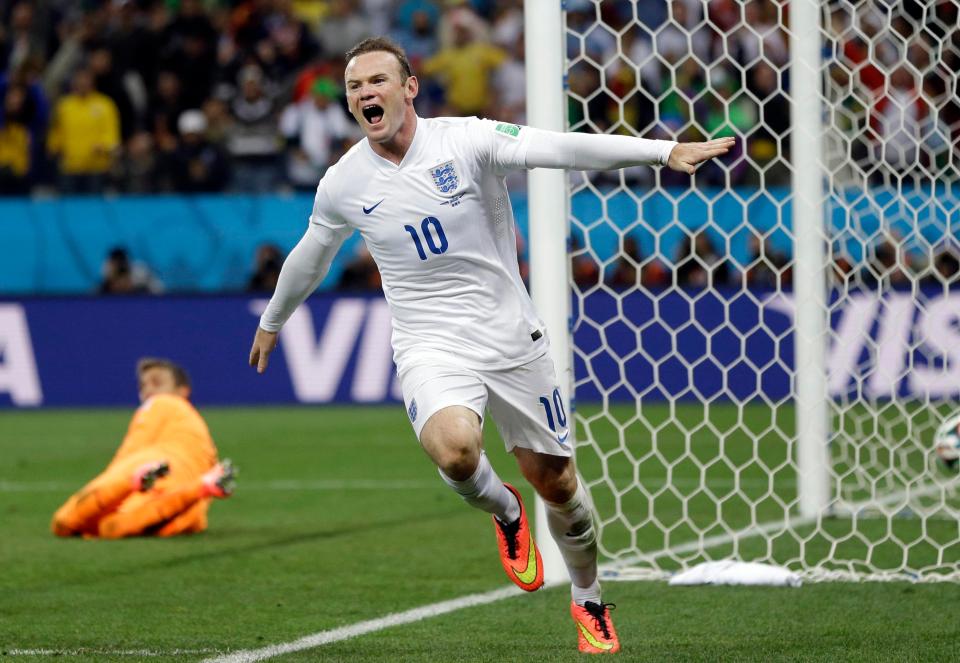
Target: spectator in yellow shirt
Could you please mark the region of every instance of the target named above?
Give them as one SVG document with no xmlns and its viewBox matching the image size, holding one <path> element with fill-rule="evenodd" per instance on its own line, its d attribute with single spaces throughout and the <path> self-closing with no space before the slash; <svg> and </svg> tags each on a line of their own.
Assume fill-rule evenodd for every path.
<svg viewBox="0 0 960 663">
<path fill-rule="evenodd" d="M 8 87 L 3 100 L 3 111 L 0 115 L 0 195 L 24 195 L 29 193 L 30 186 L 29 175 L 31 146 L 29 129 L 25 120 L 27 95 L 25 86 L 14 84 Z"/>
<path fill-rule="evenodd" d="M 63 96 L 56 105 L 52 124 L 48 138 L 48 152 L 57 158 L 61 180 L 61 190 L 67 193 L 100 193 L 106 182 L 106 177 L 119 146 L 120 134 L 119 114 L 113 100 L 94 89 L 93 75 L 89 70 L 81 69 L 74 74 L 72 81 L 72 92 Z"/>
<path fill-rule="evenodd" d="M 451 113 L 464 116 L 481 114 L 491 99 L 490 84 L 494 71 L 509 57 L 504 50 L 478 39 L 467 24 L 461 22 L 454 26 L 454 45 L 450 48 L 442 50 L 424 62 L 423 71 L 426 75 L 436 77 L 444 90 L 446 102 Z"/>
</svg>

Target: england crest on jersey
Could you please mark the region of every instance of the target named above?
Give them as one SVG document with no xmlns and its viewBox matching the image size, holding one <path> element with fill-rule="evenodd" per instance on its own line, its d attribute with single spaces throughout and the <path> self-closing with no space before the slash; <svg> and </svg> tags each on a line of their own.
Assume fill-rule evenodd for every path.
<svg viewBox="0 0 960 663">
<path fill-rule="evenodd" d="M 454 161 L 451 160 L 430 168 L 430 173 L 437 188 L 440 192 L 445 194 L 453 192 L 459 186 L 459 177 L 456 171 Z"/>
</svg>

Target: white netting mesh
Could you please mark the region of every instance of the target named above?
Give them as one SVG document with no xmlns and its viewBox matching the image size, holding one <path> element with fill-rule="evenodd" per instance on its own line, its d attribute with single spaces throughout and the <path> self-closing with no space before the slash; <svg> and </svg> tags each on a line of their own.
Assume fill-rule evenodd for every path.
<svg viewBox="0 0 960 663">
<path fill-rule="evenodd" d="M 566 0 L 568 129 L 689 140 L 738 135 L 736 154 L 701 168 L 693 179 L 661 168 L 571 176 L 573 320 L 578 461 L 602 517 L 602 553 L 655 576 L 704 560 L 731 557 L 784 564 L 813 578 L 960 580 L 960 502 L 957 473 L 939 468 L 933 455 L 932 431 L 955 408 L 960 389 L 960 291 L 954 290 L 960 270 L 957 148 L 960 126 L 957 86 L 960 64 L 959 0 L 899 3 L 875 1 L 821 3 L 822 91 L 790 89 L 790 2 L 752 1 L 597 2 Z M 790 102 L 794 94 L 820 94 L 823 100 L 826 242 L 831 289 L 827 297 L 830 326 L 828 373 L 830 428 L 829 506 L 817 519 L 799 516 L 794 410 Z"/>
</svg>

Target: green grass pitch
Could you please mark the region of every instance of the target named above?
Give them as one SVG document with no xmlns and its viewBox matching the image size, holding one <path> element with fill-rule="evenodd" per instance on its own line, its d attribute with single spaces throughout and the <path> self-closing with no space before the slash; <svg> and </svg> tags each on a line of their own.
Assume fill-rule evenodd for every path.
<svg viewBox="0 0 960 663">
<path fill-rule="evenodd" d="M 0 419 L 0 660 L 197 661 L 208 655 L 290 641 L 309 634 L 505 585 L 488 517 L 466 508 L 441 481 L 415 441 L 401 408 L 301 408 L 204 410 L 222 456 L 232 457 L 242 469 L 236 496 L 212 507 L 208 533 L 168 540 L 137 539 L 113 542 L 56 539 L 47 531 L 51 513 L 65 498 L 106 464 L 123 434 L 129 410 L 7 412 Z M 664 582 L 606 583 L 604 599 L 618 604 L 614 615 L 623 646 L 622 660 L 960 661 L 960 587 L 952 583 L 811 583 L 799 589 L 715 588 L 669 588 Z M 581 661 L 568 611 L 568 590 L 559 587 L 277 658 L 284 661 Z M 533 497 L 489 425 L 487 446 L 495 467 L 506 480 L 519 482 L 527 499 Z M 641 468 L 640 478 L 655 486 L 661 471 Z M 676 505 L 668 501 L 656 507 L 665 518 Z M 682 478 L 689 468 L 678 462 L 673 476 Z M 620 546 L 615 529 L 608 545 Z"/>
</svg>

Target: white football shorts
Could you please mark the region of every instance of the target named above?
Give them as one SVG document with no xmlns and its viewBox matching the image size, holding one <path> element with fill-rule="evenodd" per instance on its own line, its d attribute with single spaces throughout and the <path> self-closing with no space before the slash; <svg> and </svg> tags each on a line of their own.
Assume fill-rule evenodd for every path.
<svg viewBox="0 0 960 663">
<path fill-rule="evenodd" d="M 554 365 L 548 353 L 518 367 L 500 370 L 480 371 L 459 366 L 454 358 L 448 356 L 414 363 L 399 376 L 408 416 L 418 439 L 425 424 L 433 414 L 445 407 L 459 405 L 473 410 L 484 421 L 484 412 L 488 408 L 509 453 L 517 446 L 550 455 L 570 457 L 572 453 L 567 417 L 567 409 L 559 390 Z"/>
</svg>

